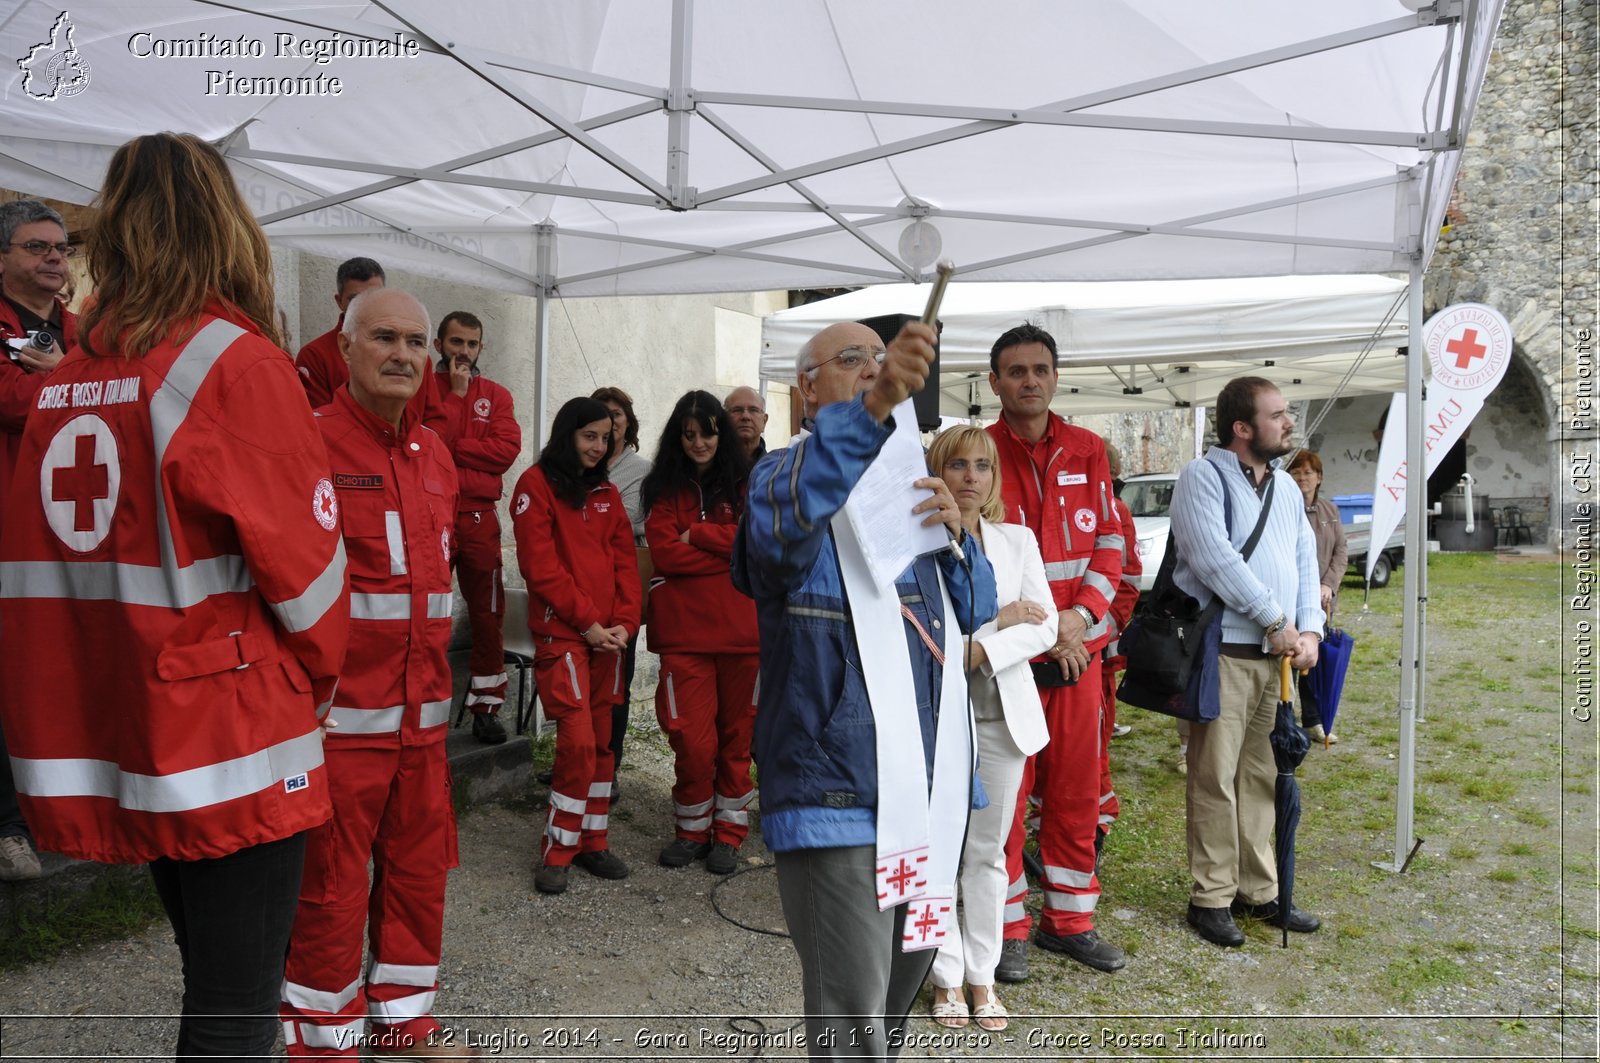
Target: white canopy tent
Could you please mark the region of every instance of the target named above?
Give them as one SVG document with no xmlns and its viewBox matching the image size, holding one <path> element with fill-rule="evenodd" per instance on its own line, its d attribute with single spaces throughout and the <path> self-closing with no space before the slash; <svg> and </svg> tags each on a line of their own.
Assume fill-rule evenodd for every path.
<svg viewBox="0 0 1600 1063">
<path fill-rule="evenodd" d="M 455 7 L 428 0 L 86 0 L 66 13 L 39 0 L 0 0 L 0 54 L 18 59 L 0 100 L 0 186 L 82 203 L 93 197 L 112 149 L 133 134 L 171 128 L 219 143 L 272 239 L 335 259 L 363 253 L 429 276 L 546 296 L 747 290 L 921 280 L 940 255 L 955 260 L 961 280 L 1117 280 L 1328 273 L 1409 273 L 1411 334 L 1420 331 L 1420 278 L 1436 241 L 1504 0 L 1354 0 L 1289 7 L 1266 0 L 1000 0 L 980 6 L 955 0 L 481 0 Z M 1408 565 L 1401 714 L 1401 772 L 1395 867 L 1411 844 L 1411 761 L 1417 691 L 1417 564 Z M 1410 359 L 1410 459 L 1420 467 L 1422 358 Z M 1409 557 L 1422 560 L 1420 497 L 1410 517 Z M 546 325 L 534 337 L 543 388 Z M 403 54 L 347 57 L 382 45 Z"/>
<path fill-rule="evenodd" d="M 942 413 L 963 417 L 977 404 L 986 418 L 997 416 L 998 402 L 987 384 L 990 345 L 1002 332 L 1027 320 L 1050 331 L 1060 347 L 1064 375 L 1054 406 L 1064 414 L 1207 406 L 1227 379 L 1248 373 L 1265 374 L 1291 399 L 1404 390 L 1404 362 L 1395 349 L 1406 344 L 1405 282 L 1380 276 L 1333 276 L 1171 281 L 951 284 L 941 304 L 940 380 Z M 929 285 L 879 285 L 771 314 L 763 322 L 762 379 L 791 383 L 796 354 L 807 339 L 829 323 L 900 313 L 922 314 Z"/>
</svg>

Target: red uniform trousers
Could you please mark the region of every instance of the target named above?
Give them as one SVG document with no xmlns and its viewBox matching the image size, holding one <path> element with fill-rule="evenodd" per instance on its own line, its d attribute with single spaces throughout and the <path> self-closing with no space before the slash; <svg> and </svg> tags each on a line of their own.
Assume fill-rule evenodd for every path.
<svg viewBox="0 0 1600 1063">
<path fill-rule="evenodd" d="M 495 507 L 491 504 L 482 508 L 459 511 L 456 516 L 453 562 L 461 593 L 467 604 L 472 643 L 469 665 L 471 675 L 465 705 L 475 713 L 495 714 L 503 704 L 507 681 L 504 665 L 503 630 L 504 605 L 503 560 L 500 528 Z"/>
<path fill-rule="evenodd" d="M 1022 858 L 1028 795 L 1036 794 L 1040 800 L 1039 854 L 1044 867 L 1042 930 L 1055 936 L 1071 936 L 1091 929 L 1100 890 L 1095 871 L 1095 838 L 1100 808 L 1101 679 L 1099 657 L 1094 654 L 1075 686 L 1040 689 L 1050 742 L 1026 764 L 1016 814 L 1006 845 L 1007 866 L 1010 883 L 1005 911 L 1004 938 L 1025 938 L 1032 923 L 1024 907 L 1026 884 Z"/>
<path fill-rule="evenodd" d="M 1120 804 L 1113 788 L 1110 765 L 1110 748 L 1113 730 L 1116 724 L 1116 702 L 1115 691 L 1117 683 L 1116 673 L 1102 658 L 1101 667 L 1101 689 L 1100 798 L 1098 825 L 1101 832 L 1107 832 L 1120 815 Z"/>
<path fill-rule="evenodd" d="M 656 699 L 656 716 L 675 754 L 675 781 L 673 793 L 676 836 L 699 844 L 711 840 L 740 847 L 748 832 L 748 806 L 755 792 L 750 777 L 752 731 L 758 691 L 759 654 L 706 654 L 666 653 L 662 656 Z"/>
<path fill-rule="evenodd" d="M 537 688 L 545 714 L 556 722 L 557 738 L 548 816 L 542 850 L 545 866 L 569 866 L 577 853 L 608 849 L 608 816 L 615 761 L 610 746 L 613 708 L 622 697 L 623 655 L 592 651 L 585 641 L 550 640 L 539 645 L 534 664 Z"/>
<path fill-rule="evenodd" d="M 393 1048 L 425 1037 L 440 1026 L 431 1014 L 437 988 L 447 870 L 457 865 L 456 834 L 444 742 L 415 745 L 349 745 L 330 735 L 325 746 L 330 795 L 336 812 L 333 820 L 309 833 L 299 907 L 287 962 L 280 1015 L 290 1058 L 358 1059 L 362 1043 Z M 369 961 L 364 987 L 361 967 L 363 923 L 369 931 Z M 374 867 L 370 886 L 367 871 L 369 857 Z M 363 1034 L 369 1017 L 373 1032 Z"/>
</svg>

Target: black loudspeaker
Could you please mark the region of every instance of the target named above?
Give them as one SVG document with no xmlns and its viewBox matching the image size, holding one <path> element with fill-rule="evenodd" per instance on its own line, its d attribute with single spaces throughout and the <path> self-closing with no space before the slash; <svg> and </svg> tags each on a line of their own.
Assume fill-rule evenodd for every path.
<svg viewBox="0 0 1600 1063">
<path fill-rule="evenodd" d="M 912 397 L 920 429 L 924 431 L 934 431 L 940 426 L 939 359 L 939 344 L 936 338 L 935 346 L 935 358 L 930 370 L 925 386 Z M 904 314 L 890 314 L 864 319 L 857 322 L 870 328 L 879 335 L 886 346 L 897 336 L 905 323 L 920 320 L 920 315 Z M 942 322 L 935 322 L 936 335 L 942 334 Z"/>
</svg>

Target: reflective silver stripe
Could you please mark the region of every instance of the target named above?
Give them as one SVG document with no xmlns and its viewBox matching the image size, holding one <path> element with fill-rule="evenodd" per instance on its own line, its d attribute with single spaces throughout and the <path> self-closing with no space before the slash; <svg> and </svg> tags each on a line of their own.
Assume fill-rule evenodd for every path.
<svg viewBox="0 0 1600 1063">
<path fill-rule="evenodd" d="M 198 560 L 185 571 L 187 576 L 176 585 L 162 567 L 109 562 L 34 561 L 0 563 L 0 597 L 13 599 L 32 598 L 115 601 L 121 604 L 171 609 L 189 608 L 213 595 L 249 591 L 253 585 L 243 557 L 233 554 Z"/>
<path fill-rule="evenodd" d="M 586 803 L 583 799 L 573 798 L 559 792 L 552 790 L 549 797 L 552 808 L 579 815 L 583 814 L 586 808 Z"/>
<path fill-rule="evenodd" d="M 410 965 L 390 964 L 373 960 L 369 965 L 368 982 L 420 987 L 432 987 L 438 980 L 438 965 Z"/>
<path fill-rule="evenodd" d="M 1084 641 L 1090 641 L 1108 632 L 1110 625 L 1110 613 L 1102 617 L 1097 623 L 1087 630 L 1084 636 Z"/>
<path fill-rule="evenodd" d="M 391 567 L 390 575 L 404 575 L 407 571 L 403 529 L 398 511 L 385 511 L 386 535 Z"/>
<path fill-rule="evenodd" d="M 1138 580 L 1135 576 L 1125 573 L 1119 577 L 1121 582 L 1131 587 L 1137 588 Z"/>
<path fill-rule="evenodd" d="M 758 706 L 759 702 L 761 683 L 761 674 L 758 670 L 756 676 L 752 693 L 751 702 L 751 706 Z"/>
<path fill-rule="evenodd" d="M 346 1049 L 361 1043 L 367 1020 L 363 1017 L 350 1022 L 334 1026 L 325 1026 L 302 1020 L 297 1024 L 302 1045 L 312 1048 Z"/>
<path fill-rule="evenodd" d="M 189 811 L 252 795 L 324 764 L 321 729 L 314 730 L 266 749 L 229 760 L 159 776 L 122 771 L 115 762 L 87 759 L 51 759 L 11 758 L 17 791 L 35 798 L 98 797 L 115 799 L 122 808 L 157 813 Z"/>
<path fill-rule="evenodd" d="M 1025 904 L 1019 901 L 1005 903 L 1003 910 L 1003 921 L 1006 923 L 1016 922 L 1024 918 L 1026 913 Z"/>
<path fill-rule="evenodd" d="M 1116 549 L 1119 554 L 1123 553 L 1125 546 L 1125 541 L 1123 536 L 1119 534 L 1098 536 L 1095 540 L 1093 549 L 1098 550 L 1112 548 Z"/>
<path fill-rule="evenodd" d="M 788 615 L 800 617 L 843 621 L 847 619 L 847 615 L 842 611 L 831 610 L 812 607 L 790 606 L 785 609 Z"/>
<path fill-rule="evenodd" d="M 398 705 L 379 709 L 372 709 L 342 706 L 334 706 L 330 713 L 335 723 L 334 734 L 371 734 L 390 733 L 399 731 L 403 719 L 404 705 Z"/>
<path fill-rule="evenodd" d="M 1028 888 L 1025 875 L 1023 875 L 1008 884 L 1007 900 L 1017 898 L 1025 898 L 1027 893 Z"/>
<path fill-rule="evenodd" d="M 621 693 L 624 657 L 624 654 L 618 654 L 615 665 L 613 693 L 615 695 Z"/>
<path fill-rule="evenodd" d="M 334 692 L 331 692 L 327 700 L 318 706 L 316 710 L 316 718 L 320 721 L 324 720 L 328 715 L 332 708 L 333 701 L 337 690 L 337 680 L 335 680 L 335 687 Z"/>
<path fill-rule="evenodd" d="M 1054 910 L 1087 913 L 1095 912 L 1097 905 L 1098 893 L 1073 894 L 1047 890 L 1044 894 L 1044 902 L 1046 907 Z"/>
<path fill-rule="evenodd" d="M 1111 581 L 1100 573 L 1092 570 L 1084 573 L 1082 582 L 1084 586 L 1091 588 L 1099 592 L 1108 603 L 1115 597 L 1115 588 Z"/>
<path fill-rule="evenodd" d="M 351 619 L 381 621 L 410 620 L 412 595 L 408 593 L 361 593 L 351 594 Z M 426 618 L 431 619 L 450 619 L 453 613 L 453 591 L 435 594 L 428 594 Z"/>
<path fill-rule="evenodd" d="M 508 682 L 507 673 L 503 672 L 495 675 L 481 676 L 475 675 L 470 678 L 470 688 L 481 689 L 504 685 Z"/>
<path fill-rule="evenodd" d="M 497 706 L 504 704 L 504 699 L 498 696 L 482 694 L 469 690 L 465 700 L 466 704 L 470 706 L 475 705 Z"/>
<path fill-rule="evenodd" d="M 303 1011 L 314 1011 L 332 1014 L 340 1011 L 354 999 L 362 984 L 359 976 L 341 991 L 333 992 L 319 990 L 284 980 L 281 991 L 281 998 L 285 1003 Z"/>
<path fill-rule="evenodd" d="M 177 355 L 156 392 L 151 396 L 149 408 L 154 453 L 157 538 L 167 599 L 192 604 L 207 598 L 208 575 L 198 569 L 198 563 L 181 568 L 178 563 L 161 474 L 166 450 L 189 414 L 194 399 L 222 355 L 246 331 L 238 326 L 220 319 L 214 319 L 198 332 Z M 240 559 L 240 572 L 246 589 L 253 584 Z"/>
<path fill-rule="evenodd" d="M 700 817 L 690 818 L 680 816 L 676 818 L 677 825 L 681 830 L 697 832 L 709 829 L 713 822 L 712 816 L 708 814 Z"/>
<path fill-rule="evenodd" d="M 436 991 L 431 990 L 383 1001 L 368 999 L 368 1016 L 375 1021 L 392 1025 L 406 1022 L 425 1016 L 431 1012 L 436 998 Z"/>
<path fill-rule="evenodd" d="M 581 842 L 581 832 L 568 830 L 556 826 L 552 823 L 547 823 L 546 830 L 547 839 L 553 839 L 556 844 L 574 847 Z"/>
<path fill-rule="evenodd" d="M 719 794 L 715 795 L 715 804 L 718 809 L 742 809 L 747 807 L 753 799 L 755 791 L 751 790 L 745 794 L 737 796 L 729 797 Z"/>
<path fill-rule="evenodd" d="M 1102 814 L 1098 817 L 1098 821 L 1101 826 L 1107 826 L 1114 823 L 1116 821 L 1116 817 L 1108 814 Z"/>
<path fill-rule="evenodd" d="M 711 811 L 713 802 L 708 800 L 691 805 L 685 805 L 674 803 L 675 814 L 680 817 L 701 815 Z"/>
<path fill-rule="evenodd" d="M 565 659 L 567 666 L 572 687 L 573 696 L 575 701 L 582 702 L 582 695 L 578 683 L 578 678 L 572 654 L 569 652 L 565 654 Z"/>
<path fill-rule="evenodd" d="M 603 782 L 592 782 L 589 791 L 589 798 L 609 798 L 612 791 L 612 785 L 610 781 Z"/>
<path fill-rule="evenodd" d="M 719 809 L 714 815 L 714 819 L 721 822 L 742 825 L 748 824 L 749 820 L 748 811 Z"/>
<path fill-rule="evenodd" d="M 346 555 L 342 536 L 336 539 L 333 556 L 321 574 L 316 577 L 298 597 L 280 603 L 269 603 L 271 609 L 286 631 L 293 633 L 308 630 L 316 625 L 337 601 L 345 586 Z"/>
<path fill-rule="evenodd" d="M 425 702 L 421 705 L 420 718 L 420 728 L 424 729 L 444 724 L 448 722 L 452 703 L 450 698 L 438 701 Z"/>
<path fill-rule="evenodd" d="M 678 719 L 678 714 L 675 696 L 675 690 L 671 673 L 668 673 L 666 680 L 666 689 L 669 712 L 669 718 L 674 720 Z"/>
<path fill-rule="evenodd" d="M 281 1024 L 286 1047 L 298 1045 L 298 1040 L 296 1032 L 296 1023 L 293 1021 L 283 1021 Z"/>
<path fill-rule="evenodd" d="M 1093 872 L 1084 872 L 1045 864 L 1046 881 L 1052 886 L 1068 888 L 1089 888 L 1093 881 Z"/>
<path fill-rule="evenodd" d="M 1103 805 L 1112 800 L 1115 799 L 1115 795 L 1114 791 L 1109 791 L 1100 797 L 1099 804 Z"/>
<path fill-rule="evenodd" d="M 581 826 L 584 831 L 596 832 L 607 830 L 608 816 L 604 814 L 597 815 L 591 814 L 583 815 Z"/>
<path fill-rule="evenodd" d="M 1089 558 L 1080 558 L 1075 560 L 1046 563 L 1045 568 L 1045 574 L 1048 581 L 1056 581 L 1081 577 L 1088 569 Z"/>
</svg>

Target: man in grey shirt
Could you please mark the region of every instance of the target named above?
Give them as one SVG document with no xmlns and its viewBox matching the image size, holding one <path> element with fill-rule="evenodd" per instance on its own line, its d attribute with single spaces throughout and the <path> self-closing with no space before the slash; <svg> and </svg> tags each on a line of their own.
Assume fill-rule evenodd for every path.
<svg viewBox="0 0 1600 1063">
<path fill-rule="evenodd" d="M 1184 468 L 1171 497 L 1171 530 L 1177 555 L 1173 578 L 1178 587 L 1204 603 L 1219 595 L 1223 602 L 1220 669 L 1220 716 L 1192 727 L 1187 756 L 1187 835 L 1192 888 L 1187 920 L 1205 940 L 1228 948 L 1245 941 L 1233 917 L 1238 912 L 1307 934 L 1321 926 L 1317 917 L 1297 909 L 1280 912 L 1273 848 L 1275 762 L 1269 739 L 1279 698 L 1279 658 L 1288 656 L 1297 670 L 1311 668 L 1317 658 L 1325 616 L 1320 606 L 1314 535 L 1305 518 L 1297 484 L 1279 468 L 1295 425 L 1279 389 L 1262 377 L 1243 377 L 1228 381 L 1215 402 L 1218 444 Z M 1271 506 L 1259 541 L 1247 563 L 1240 553 L 1266 504 Z M 1231 503 L 1231 529 L 1224 520 L 1223 491 Z"/>
</svg>

